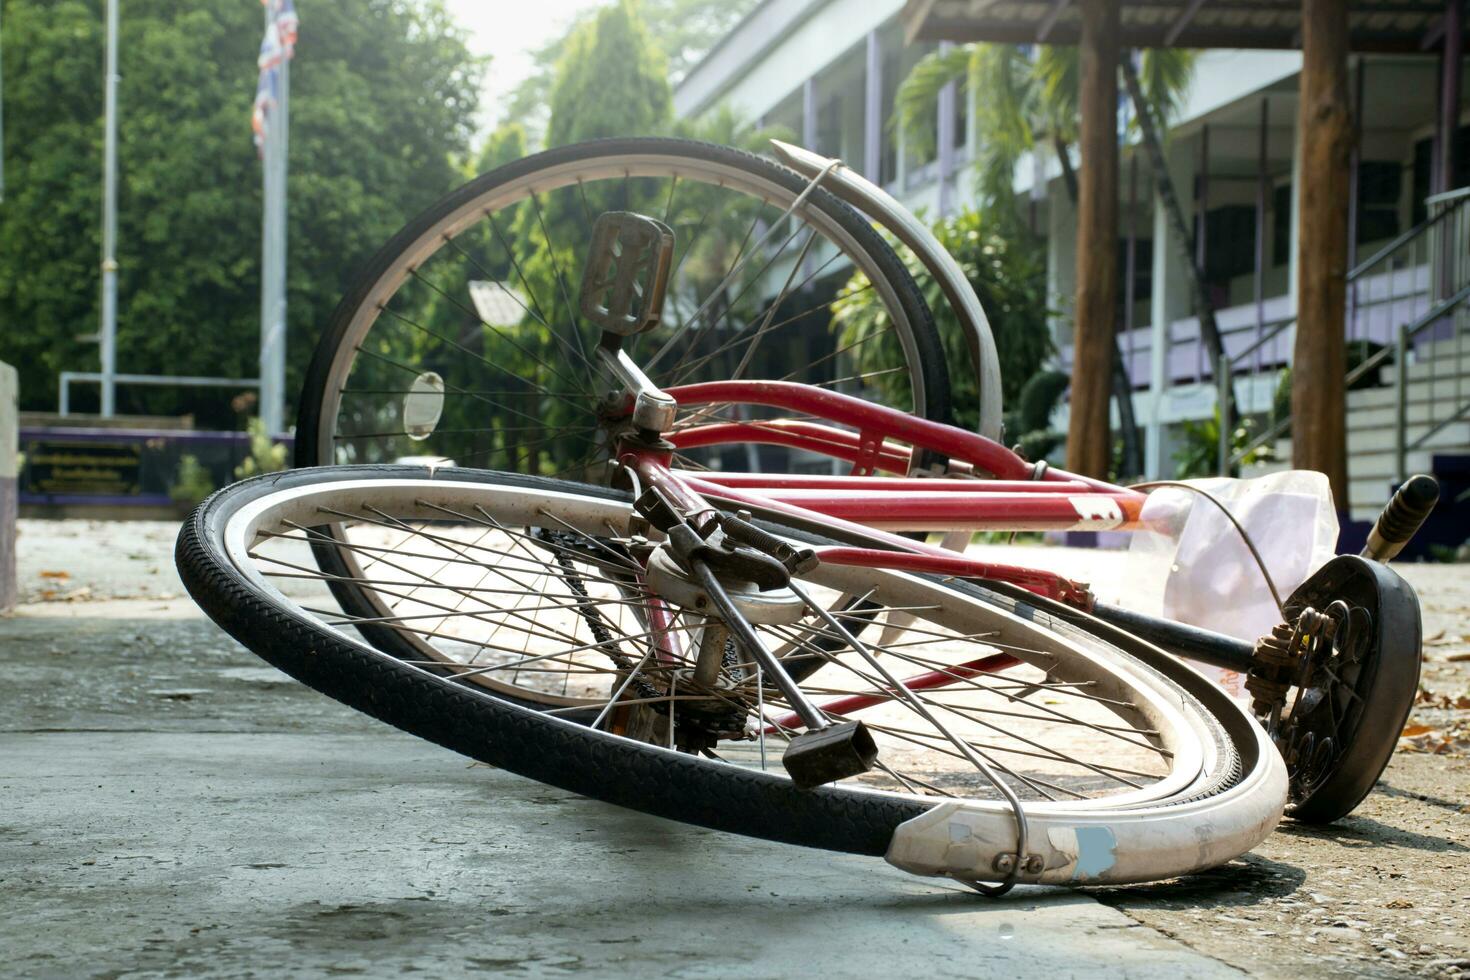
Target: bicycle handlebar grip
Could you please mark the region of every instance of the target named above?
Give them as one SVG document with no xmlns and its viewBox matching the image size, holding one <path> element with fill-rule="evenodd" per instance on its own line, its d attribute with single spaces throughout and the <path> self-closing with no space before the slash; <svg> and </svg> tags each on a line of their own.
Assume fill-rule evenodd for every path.
<svg viewBox="0 0 1470 980">
<path fill-rule="evenodd" d="M 1409 478 L 1400 486 L 1379 516 L 1369 534 L 1362 556 L 1381 562 L 1387 562 L 1397 555 L 1418 530 L 1438 502 L 1439 496 L 1439 484 L 1431 475 L 1419 474 Z"/>
</svg>

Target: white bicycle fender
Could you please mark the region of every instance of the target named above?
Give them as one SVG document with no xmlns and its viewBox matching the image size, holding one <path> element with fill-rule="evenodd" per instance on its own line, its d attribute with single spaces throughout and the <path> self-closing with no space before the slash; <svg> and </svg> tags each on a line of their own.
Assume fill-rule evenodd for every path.
<svg viewBox="0 0 1470 980">
<path fill-rule="evenodd" d="M 778 140 L 771 140 L 772 148 L 780 162 L 812 180 L 823 174 L 823 186 L 882 226 L 908 247 L 932 274 L 959 321 L 972 354 L 980 366 L 981 376 L 976 379 L 980 402 L 978 433 L 998 441 L 1002 436 L 1001 379 L 996 345 L 986 314 L 963 270 L 923 223 L 885 191 L 839 161 Z"/>
<path fill-rule="evenodd" d="M 1055 805 L 1027 807 L 1028 851 L 1043 860 L 1041 873 L 1021 873 L 1019 882 L 1070 885 L 1119 884 L 1161 880 L 1221 865 L 1258 845 L 1279 823 L 1286 803 L 1288 772 L 1276 749 L 1261 730 L 1257 747 L 1268 761 L 1250 777 L 1225 792 L 1184 804 L 1109 814 Z M 958 880 L 996 882 L 1007 877 L 993 866 L 998 855 L 1014 853 L 1016 845 L 1015 817 L 1009 807 L 997 802 L 947 801 L 898 826 L 885 856 L 888 863 L 916 875 L 952 877 Z"/>
</svg>

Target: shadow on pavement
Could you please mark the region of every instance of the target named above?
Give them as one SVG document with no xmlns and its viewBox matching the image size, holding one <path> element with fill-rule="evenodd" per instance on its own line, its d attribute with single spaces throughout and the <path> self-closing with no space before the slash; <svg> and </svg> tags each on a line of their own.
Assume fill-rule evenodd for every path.
<svg viewBox="0 0 1470 980">
<path fill-rule="evenodd" d="M 1306 871 L 1296 866 L 1250 854 L 1220 867 L 1164 882 L 1113 888 L 1089 890 L 1091 895 L 1105 904 L 1116 906 L 1160 905 L 1183 908 L 1197 908 L 1227 905 L 1233 908 L 1241 908 L 1268 902 L 1296 892 L 1306 881 Z"/>
<path fill-rule="evenodd" d="M 1423 851 L 1461 853 L 1470 852 L 1470 848 L 1451 840 L 1390 825 L 1363 815 L 1354 815 L 1338 823 L 1324 826 L 1314 826 L 1284 822 L 1277 832 L 1292 836 L 1333 842 L 1349 847 L 1406 847 Z M 1424 799 L 1417 794 L 1401 792 L 1394 795 L 1416 799 Z"/>
</svg>

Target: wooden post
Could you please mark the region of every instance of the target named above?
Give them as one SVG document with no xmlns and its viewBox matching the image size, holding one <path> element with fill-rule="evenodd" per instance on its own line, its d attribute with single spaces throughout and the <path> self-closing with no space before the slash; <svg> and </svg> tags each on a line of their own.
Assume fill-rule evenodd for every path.
<svg viewBox="0 0 1470 980">
<path fill-rule="evenodd" d="M 1067 469 L 1087 476 L 1107 478 L 1112 444 L 1109 420 L 1110 378 L 1114 353 L 1118 274 L 1118 181 L 1117 112 L 1118 106 L 1119 18 L 1118 5 L 1110 0 L 1081 0 L 1082 23 L 1079 56 L 1081 167 L 1079 177 L 1076 265 L 1077 286 L 1070 413 L 1067 447 Z"/>
<path fill-rule="evenodd" d="M 1301 74 L 1298 128 L 1301 152 L 1298 272 L 1298 318 L 1293 361 L 1292 408 L 1293 466 L 1327 474 L 1337 508 L 1344 511 L 1349 507 L 1346 460 L 1345 333 L 1349 163 L 1353 144 L 1348 95 L 1348 26 L 1346 5 L 1337 0 L 1302 0 L 1303 65 Z"/>
<path fill-rule="evenodd" d="M 1437 193 L 1455 189 L 1455 136 L 1459 125 L 1461 61 L 1463 54 L 1463 0 L 1446 0 L 1440 69 L 1441 85 L 1435 165 L 1433 169 Z"/>
</svg>

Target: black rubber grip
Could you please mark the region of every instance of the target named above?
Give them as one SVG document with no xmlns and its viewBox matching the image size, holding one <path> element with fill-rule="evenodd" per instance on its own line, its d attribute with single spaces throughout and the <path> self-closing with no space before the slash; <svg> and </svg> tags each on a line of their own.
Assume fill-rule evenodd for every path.
<svg viewBox="0 0 1470 980">
<path fill-rule="evenodd" d="M 1376 521 L 1374 530 L 1381 539 L 1390 544 L 1401 544 L 1407 542 L 1417 531 L 1439 500 L 1439 485 L 1433 477 L 1425 474 L 1419 474 L 1409 478 L 1395 493 Z"/>
</svg>

